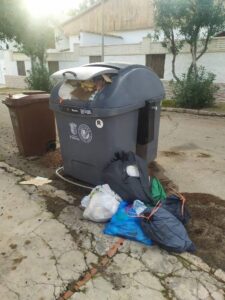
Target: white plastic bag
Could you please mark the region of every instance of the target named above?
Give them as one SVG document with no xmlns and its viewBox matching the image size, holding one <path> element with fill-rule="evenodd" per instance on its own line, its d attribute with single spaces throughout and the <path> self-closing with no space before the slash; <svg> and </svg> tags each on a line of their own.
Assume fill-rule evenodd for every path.
<svg viewBox="0 0 225 300">
<path fill-rule="evenodd" d="M 110 189 L 109 185 L 105 184 L 107 185 L 98 186 L 92 190 L 92 192 L 82 200 L 83 204 L 81 205 L 88 205 L 85 209 L 83 214 L 84 218 L 97 222 L 106 222 L 111 219 L 111 217 L 115 214 L 117 210 L 119 205 L 120 197 Z M 89 201 L 88 202 L 88 197 L 89 197 Z"/>
</svg>

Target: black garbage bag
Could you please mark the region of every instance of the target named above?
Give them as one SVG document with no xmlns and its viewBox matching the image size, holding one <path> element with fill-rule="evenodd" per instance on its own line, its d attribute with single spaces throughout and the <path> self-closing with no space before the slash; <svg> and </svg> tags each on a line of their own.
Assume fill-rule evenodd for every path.
<svg viewBox="0 0 225 300">
<path fill-rule="evenodd" d="M 167 210 L 161 207 L 159 207 L 152 215 L 150 219 L 143 218 L 141 222 L 141 226 L 146 236 L 153 240 L 157 244 L 164 249 L 170 252 L 175 252 L 179 253 L 187 251 L 192 253 L 196 249 L 194 245 L 188 236 L 187 232 L 185 228 L 181 222 Z M 144 216 L 148 217 L 153 210 L 149 208 L 144 211 Z"/>
<path fill-rule="evenodd" d="M 151 197 L 149 192 L 150 186 L 147 164 L 145 160 L 136 155 L 132 152 L 120 152 L 115 154 L 115 157 L 104 170 L 103 175 L 103 182 L 109 184 L 110 188 L 114 191 L 123 199 L 129 201 L 133 201 L 138 199 L 147 204 L 154 205 L 154 203 Z M 139 177 L 135 177 L 127 175 L 127 166 L 131 166 L 129 165 L 133 165 L 137 166 L 139 173 Z"/>
<path fill-rule="evenodd" d="M 168 211 L 184 224 L 184 225 L 188 223 L 188 222 L 191 217 L 189 212 L 186 206 L 177 195 L 171 195 L 167 197 L 162 204 L 162 207 Z"/>
</svg>

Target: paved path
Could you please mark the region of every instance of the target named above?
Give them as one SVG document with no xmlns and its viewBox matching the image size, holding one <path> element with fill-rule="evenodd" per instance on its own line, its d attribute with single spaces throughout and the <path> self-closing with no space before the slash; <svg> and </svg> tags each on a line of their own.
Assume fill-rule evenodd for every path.
<svg viewBox="0 0 225 300">
<path fill-rule="evenodd" d="M 171 113 L 163 113 L 161 119 L 161 124 L 159 140 L 159 153 L 157 161 L 165 170 L 165 174 L 178 186 L 180 191 L 185 192 L 195 192 L 212 194 L 225 200 L 225 118 L 211 117 L 205 117 L 193 115 L 169 112 Z"/>
<path fill-rule="evenodd" d="M 17 183 L 24 178 L 23 172 L 13 169 L 4 163 L 0 163 L 0 197 L 1 201 L 0 228 L 1 235 L 0 242 L 0 299 L 15 300 L 57 300 L 60 294 L 67 289 L 68 284 L 76 282 L 87 270 L 98 263 L 117 239 L 102 234 L 103 225 L 92 223 L 82 219 L 82 212 L 79 207 L 72 205 L 76 199 L 62 191 L 57 190 L 49 184 L 38 189 L 32 186 L 22 186 Z M 186 253 L 181 255 L 171 255 L 157 247 L 147 247 L 134 242 L 125 241 L 107 267 L 100 269 L 97 275 L 84 286 L 79 292 L 74 294 L 70 299 L 75 300 L 91 300 L 95 299 L 108 300 L 118 299 L 125 300 L 173 299 L 186 300 L 198 299 L 213 300 L 223 300 L 225 296 L 225 274 L 220 270 L 215 270 L 211 268 L 197 257 Z M 64 203 L 60 210 L 53 214 L 47 211 L 45 204 L 55 200 L 57 196 L 57 203 Z"/>
</svg>

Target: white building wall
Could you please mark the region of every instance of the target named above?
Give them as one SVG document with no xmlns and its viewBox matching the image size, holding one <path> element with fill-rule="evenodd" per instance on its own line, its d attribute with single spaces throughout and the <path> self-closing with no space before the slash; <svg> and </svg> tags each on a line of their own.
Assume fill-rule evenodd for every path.
<svg viewBox="0 0 225 300">
<path fill-rule="evenodd" d="M 69 38 L 64 35 L 63 32 L 57 29 L 55 31 L 55 48 L 59 51 L 66 50 L 64 49 L 69 49 L 70 45 L 69 44 Z"/>
<path fill-rule="evenodd" d="M 5 83 L 5 67 L 4 60 L 0 58 L 0 85 L 4 85 Z"/>
<path fill-rule="evenodd" d="M 221 83 L 225 83 L 225 53 L 223 52 L 218 52 L 216 53 L 207 53 L 202 56 L 203 57 L 199 59 L 198 63 L 199 67 L 201 65 L 205 67 L 207 71 L 216 74 L 216 77 L 215 82 Z M 177 56 L 176 63 L 176 73 L 179 77 L 180 76 L 184 73 L 186 73 L 191 63 L 191 55 L 187 53 L 182 53 Z M 173 79 L 172 72 L 172 57 L 171 53 L 166 55 L 165 66 L 164 79 L 169 80 Z"/>
<path fill-rule="evenodd" d="M 29 71 L 31 70 L 31 61 L 30 60 L 28 61 L 29 60 L 25 61 L 25 65 L 26 75 L 29 75 Z"/>
<path fill-rule="evenodd" d="M 89 57 L 87 56 L 82 56 L 80 57 L 79 57 L 77 61 L 59 61 L 59 68 L 60 70 L 69 68 L 76 67 L 86 64 L 90 63 L 89 62 Z"/>
<path fill-rule="evenodd" d="M 70 36 L 69 39 L 69 47 L 70 51 L 74 51 L 74 45 L 80 44 L 80 36 L 78 35 L 76 36 Z"/>
<path fill-rule="evenodd" d="M 5 51 L 4 53 L 5 69 L 5 73 L 8 75 L 18 75 L 17 65 L 16 61 L 12 60 L 12 52 L 10 51 Z"/>
<path fill-rule="evenodd" d="M 148 35 L 149 34 L 153 34 L 154 32 L 154 30 L 150 28 L 142 30 L 122 31 L 113 32 L 111 33 L 122 37 L 124 42 L 124 44 L 134 44 L 142 42 L 142 39 Z"/>
<path fill-rule="evenodd" d="M 102 36 L 99 34 L 90 33 L 86 32 L 81 32 L 80 35 L 80 46 L 90 46 L 101 45 L 102 40 Z M 115 33 L 115 36 L 109 36 L 105 35 L 104 38 L 104 44 L 107 45 L 116 45 L 123 44 L 123 38 L 117 37 Z"/>
<path fill-rule="evenodd" d="M 114 62 L 125 62 L 135 64 L 140 64 L 145 65 L 145 55 L 132 55 L 122 56 L 118 55 L 116 56 L 105 56 L 105 61 Z"/>
<path fill-rule="evenodd" d="M 204 66 L 205 66 L 206 70 L 215 74 L 216 74 L 216 78 L 215 81 L 219 83 L 225 83 L 225 53 L 219 52 L 215 53 L 207 53 L 200 58 L 199 63 L 200 64 Z"/>
<path fill-rule="evenodd" d="M 64 37 L 62 33 L 58 32 L 56 32 L 56 48 L 59 52 L 60 51 L 64 49 L 69 48 L 70 52 L 74 50 L 74 45 L 87 46 L 93 46 L 100 45 L 101 43 L 102 38 L 100 34 L 96 34 L 87 32 L 80 32 L 80 35 L 75 35 L 68 37 L 70 38 Z M 105 34 L 104 41 L 105 45 L 109 45 L 130 44 L 134 44 L 141 43 L 143 38 L 147 36 L 149 34 L 153 35 L 154 34 L 154 30 L 150 28 L 148 29 L 141 30 L 125 31 L 112 32 L 108 34 L 110 35 Z"/>
</svg>

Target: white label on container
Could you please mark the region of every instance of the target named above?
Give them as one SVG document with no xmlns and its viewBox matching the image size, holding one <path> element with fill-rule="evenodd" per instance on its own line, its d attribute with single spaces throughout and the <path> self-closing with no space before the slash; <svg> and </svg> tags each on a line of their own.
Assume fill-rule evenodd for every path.
<svg viewBox="0 0 225 300">
<path fill-rule="evenodd" d="M 96 127 L 99 128 L 103 128 L 104 124 L 102 120 L 101 119 L 97 119 L 95 123 L 96 123 Z"/>
<path fill-rule="evenodd" d="M 69 123 L 71 135 L 70 134 L 70 139 L 78 141 L 80 140 L 78 136 L 78 133 L 77 124 L 72 122 L 73 123 Z"/>
</svg>

